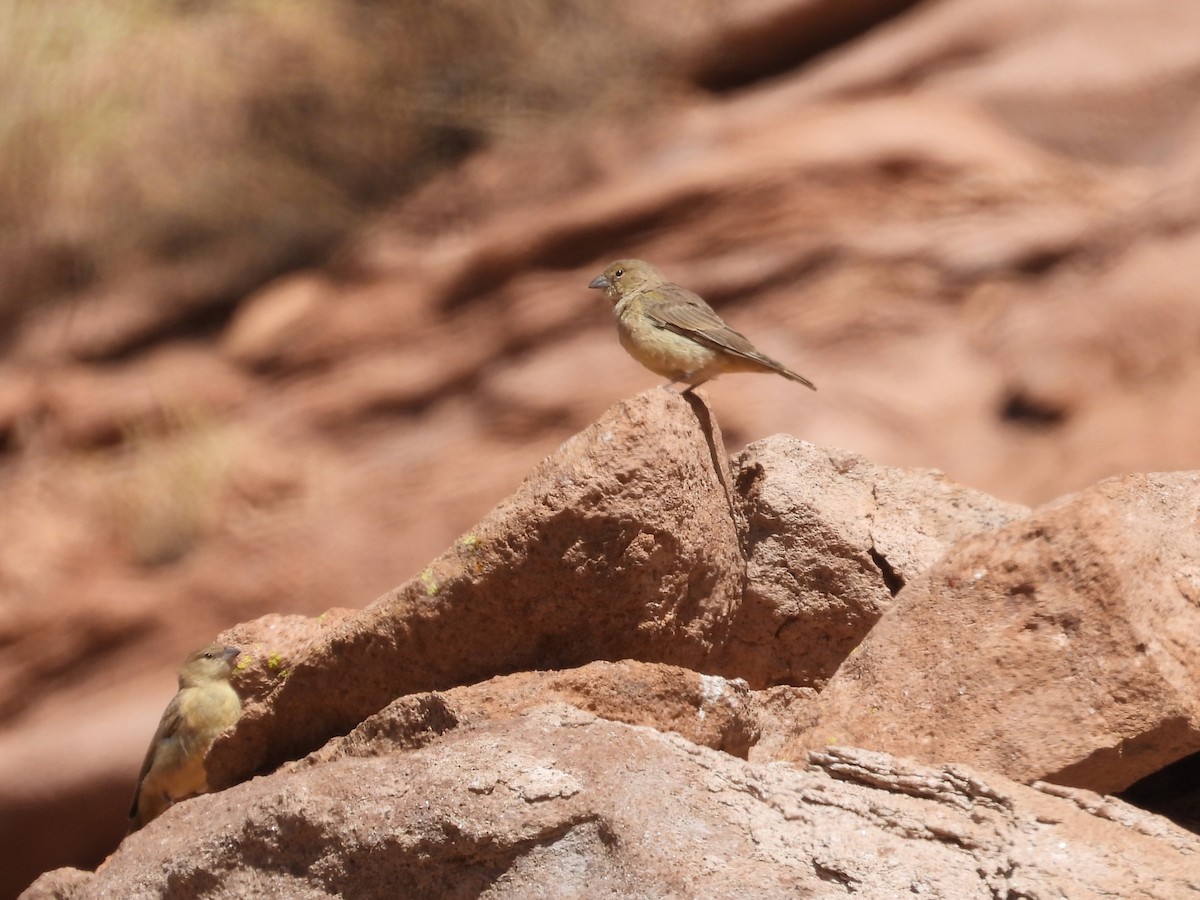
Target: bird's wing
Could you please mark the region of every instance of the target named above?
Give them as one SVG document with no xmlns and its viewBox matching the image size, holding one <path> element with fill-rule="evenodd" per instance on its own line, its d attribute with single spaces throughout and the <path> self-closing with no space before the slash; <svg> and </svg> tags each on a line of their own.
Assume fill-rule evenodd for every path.
<svg viewBox="0 0 1200 900">
<path fill-rule="evenodd" d="M 671 283 L 663 283 L 649 290 L 647 294 L 659 301 L 643 307 L 654 323 L 663 328 L 693 339 L 717 349 L 755 360 L 761 360 L 761 355 L 747 338 L 724 323 L 716 313 L 700 296 L 681 286 Z"/>
<path fill-rule="evenodd" d="M 176 694 L 165 710 L 154 735 L 149 745 L 136 785 L 130 811 L 130 818 L 134 818 L 137 814 L 142 785 L 152 766 L 158 749 L 162 743 L 178 733 L 183 724 L 182 705 L 180 695 Z"/>
</svg>

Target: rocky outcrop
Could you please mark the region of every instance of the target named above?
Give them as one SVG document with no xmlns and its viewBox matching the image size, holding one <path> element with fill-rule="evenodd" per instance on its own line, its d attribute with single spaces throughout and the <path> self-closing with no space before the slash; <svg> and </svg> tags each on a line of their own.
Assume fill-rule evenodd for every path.
<svg viewBox="0 0 1200 900">
<path fill-rule="evenodd" d="M 879 467 L 850 452 L 822 449 L 793 438 L 777 436 L 751 445 L 733 461 L 734 479 L 745 519 L 744 548 L 747 570 L 746 591 L 736 617 L 727 654 L 738 662 L 733 669 L 756 684 L 822 685 L 863 638 L 904 585 L 942 556 L 948 547 L 969 534 L 993 529 L 1025 514 L 1026 509 L 950 483 L 938 472 Z"/>
<path fill-rule="evenodd" d="M 1197 889 L 1200 838 L 1135 809 L 1081 793 L 1058 797 L 964 766 L 925 766 L 866 751 L 832 748 L 812 754 L 806 767 L 753 764 L 662 731 L 601 719 L 564 704 L 543 705 L 511 718 L 458 726 L 435 694 L 394 703 L 326 751 L 259 779 L 182 804 L 122 845 L 101 871 L 89 877 L 70 869 L 44 875 L 24 897 L 381 896 L 471 897 L 722 896 L 898 897 L 910 894 L 961 899 L 1025 896 L 1180 898 Z"/>
<path fill-rule="evenodd" d="M 319 625 L 320 638 L 305 652 L 285 660 L 288 676 L 277 680 L 262 704 L 247 710 L 234 736 L 214 749 L 212 783 L 226 785 L 315 749 L 402 694 L 462 685 L 507 672 L 575 666 L 593 660 L 631 659 L 677 665 L 746 682 L 750 687 L 820 685 L 863 638 L 891 601 L 894 585 L 929 565 L 957 539 L 1022 515 L 1025 510 L 947 483 L 934 474 L 883 469 L 847 453 L 833 453 L 782 436 L 748 448 L 732 471 L 712 411 L 700 397 L 653 389 L 617 406 L 536 468 L 519 490 L 410 582 L 334 626 Z M 225 640 L 274 647 L 251 629 L 227 633 Z"/>
<path fill-rule="evenodd" d="M 818 721 L 798 742 L 813 748 L 835 741 L 930 761 L 963 760 L 1025 782 L 1043 780 L 1106 792 L 1121 792 L 1143 777 L 1200 750 L 1200 665 L 1188 636 L 1200 631 L 1200 473 L 1121 476 L 1060 500 L 998 530 L 964 540 L 902 592 L 898 601 L 830 682 L 818 701 Z M 886 711 L 886 715 L 862 715 L 865 709 Z"/>
<path fill-rule="evenodd" d="M 319 618 L 267 616 L 221 636 L 251 651 L 237 682 L 247 700 L 244 717 L 216 743 L 207 763 L 215 793 L 178 804 L 125 842 L 98 872 L 51 871 L 29 888 L 26 897 L 410 894 L 453 896 L 729 895 L 749 886 L 762 896 L 926 893 L 942 897 L 1079 896 L 1175 897 L 1200 888 L 1200 838 L 1160 816 L 1106 796 L 1198 751 L 1190 662 L 1178 636 L 1190 632 L 1200 474 L 1125 476 L 1030 512 L 949 483 L 937 473 L 891 469 L 782 435 L 758 442 L 730 461 L 710 407 L 699 397 L 655 388 L 619 405 L 536 467 L 519 490 L 411 581 L 361 611 L 335 610 Z"/>
</svg>

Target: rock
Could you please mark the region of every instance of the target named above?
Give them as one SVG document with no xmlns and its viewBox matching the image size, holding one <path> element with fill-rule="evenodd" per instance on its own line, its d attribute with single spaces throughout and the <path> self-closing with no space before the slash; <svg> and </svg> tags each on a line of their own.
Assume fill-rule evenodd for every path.
<svg viewBox="0 0 1200 900">
<path fill-rule="evenodd" d="M 930 761 L 958 760 L 1026 782 L 1039 780 L 1111 794 L 1200 749 L 1200 665 L 1184 637 L 1200 629 L 1200 537 L 1195 512 L 1200 506 L 1200 473 L 1184 473 L 1117 477 L 1046 506 L 995 531 L 963 539 L 943 559 L 908 585 L 863 643 L 831 679 L 817 702 L 817 722 L 797 738 L 789 757 L 803 760 L 804 750 L 838 742 Z"/>
<path fill-rule="evenodd" d="M 222 633 L 221 642 L 241 649 L 232 681 L 243 701 L 254 701 L 263 698 L 290 676 L 293 661 L 301 658 L 323 639 L 333 627 L 357 614 L 354 610 L 334 608 L 316 617 L 270 614 L 250 622 L 238 625 Z"/>
<path fill-rule="evenodd" d="M 1097 273 L 1065 273 L 1034 303 L 1014 303 L 997 323 L 992 345 L 1005 370 L 1015 373 L 1009 388 L 1030 405 L 1064 418 L 1088 414 L 1100 385 L 1116 390 L 1157 382 L 1187 368 L 1193 357 L 1196 339 L 1200 332 L 1200 314 L 1191 292 L 1197 272 L 1174 266 L 1174 260 L 1200 255 L 1200 231 L 1178 237 L 1168 237 L 1149 246 L 1133 247 L 1105 269 L 1097 284 Z"/>
<path fill-rule="evenodd" d="M 163 346 L 141 358 L 136 365 L 114 365 L 102 374 L 78 366 L 61 372 L 56 379 L 40 384 L 38 416 L 41 440 L 74 449 L 114 444 L 137 432 L 167 431 L 189 422 L 228 415 L 247 401 L 249 384 L 237 370 L 200 347 L 181 344 Z"/>
<path fill-rule="evenodd" d="M 415 747 L 403 746 L 384 722 L 372 723 L 377 738 L 356 744 L 355 754 L 327 753 L 225 791 L 181 803 L 128 839 L 101 870 L 86 880 L 73 870 L 46 874 L 21 896 L 27 900 L 45 897 L 208 895 L 319 897 L 334 895 L 405 896 L 785 896 L 890 898 L 912 894 L 960 898 L 1067 896 L 1175 897 L 1195 889 L 1200 839 L 1112 800 L 1104 805 L 1120 815 L 1091 814 L 1077 803 L 962 766 L 923 766 L 881 754 L 833 748 L 813 755 L 807 768 L 751 763 L 651 729 L 598 719 L 570 706 L 552 703 L 519 716 L 448 729 Z M 406 729 L 394 706 L 377 717 Z"/>
<path fill-rule="evenodd" d="M 891 600 L 891 589 L 932 563 L 955 539 L 1018 517 L 1025 510 L 949 484 L 935 474 L 891 470 L 783 437 L 763 441 L 742 455 L 734 481 L 709 407 L 697 396 L 653 389 L 619 405 L 540 464 L 518 491 L 409 583 L 306 641 L 304 651 L 284 655 L 277 668 L 287 671 L 244 716 L 235 734 L 213 748 L 211 783 L 225 785 L 313 750 L 403 694 L 468 684 L 507 672 L 576 666 L 593 660 L 629 659 L 682 666 L 711 675 L 742 679 L 751 687 L 820 684 L 863 637 Z"/>
<path fill-rule="evenodd" d="M 710 89 L 725 90 L 775 75 L 806 62 L 813 57 L 836 48 L 855 36 L 881 25 L 908 7 L 904 0 L 856 0 L 852 2 L 797 2 L 793 0 L 758 0 L 713 9 L 720 25 L 692 54 L 693 78 Z"/>
<path fill-rule="evenodd" d="M 266 368 L 279 365 L 298 356 L 310 363 L 328 359 L 328 351 L 314 353 L 310 346 L 312 342 L 325 340 L 329 333 L 329 318 L 343 314 L 344 305 L 334 302 L 335 288 L 325 279 L 311 274 L 280 278 L 264 287 L 242 303 L 227 328 L 223 338 L 223 348 L 227 356 L 248 367 Z"/>
<path fill-rule="evenodd" d="M 21 323 L 21 338 L 14 355 L 29 362 L 88 360 L 100 363 L 118 361 L 161 343 L 169 343 L 181 334 L 206 331 L 212 321 L 228 314 L 246 292 L 279 274 L 283 260 L 274 257 L 270 249 L 254 242 L 229 238 L 218 248 L 180 260 L 145 261 L 73 293 L 57 302 L 45 302 Z"/>
<path fill-rule="evenodd" d="M 779 436 L 752 444 L 734 460 L 736 489 L 742 498 L 746 529 L 747 585 L 727 649 L 727 666 L 756 684 L 822 685 L 892 604 L 894 594 L 938 559 L 955 542 L 972 533 L 994 529 L 1027 513 L 1026 509 L 947 482 L 939 472 L 887 469 L 846 451 L 822 449 L 794 438 Z"/>
<path fill-rule="evenodd" d="M 36 879 L 34 883 L 20 895 L 31 898 L 52 898 L 52 900 L 65 900 L 86 891 L 90 884 L 94 879 L 94 873 L 70 867 L 64 867 L 47 872 Z"/>
<path fill-rule="evenodd" d="M 325 634 L 312 650 L 286 664 L 290 672 L 261 705 L 248 708 L 234 736 L 212 752 L 215 784 L 226 785 L 256 771 L 309 752 L 404 694 L 465 684 L 503 672 L 567 667 L 598 659 L 632 658 L 705 669 L 742 591 L 744 573 L 724 448 L 708 409 L 700 399 L 656 389 L 622 403 L 534 469 L 520 489 L 415 578 Z"/>
<path fill-rule="evenodd" d="M 830 53 L 804 80 L 803 91 L 811 97 L 870 94 L 902 85 L 938 95 L 969 99 L 1013 132 L 1067 155 L 1108 162 L 1148 163 L 1162 160 L 1181 141 L 1194 121 L 1198 102 L 1186 75 L 1196 50 L 1188 39 L 1189 30 L 1200 26 L 1200 12 L 1184 0 L 1162 0 L 1156 16 L 1145 16 L 1146 7 L 1135 2 L 1113 2 L 1106 16 L 1093 16 L 1086 0 L 1072 0 L 1049 9 L 1035 0 L 1019 0 L 999 7 L 979 0 L 958 0 L 913 10 L 886 28 L 878 28 L 849 52 Z M 1152 60 L 1137 48 L 1156 47 Z M 1114 122 L 1126 123 L 1129 128 L 1112 128 Z"/>
<path fill-rule="evenodd" d="M 517 673 L 444 692 L 403 696 L 341 738 L 335 738 L 305 759 L 305 765 L 327 762 L 347 756 L 378 755 L 384 743 L 408 750 L 426 743 L 452 728 L 518 717 L 537 707 L 551 702 L 567 704 L 602 718 L 676 733 L 694 743 L 744 758 L 757 739 L 757 702 L 744 681 L 701 674 L 682 668 L 624 660 L 616 663 L 598 662 L 566 671 Z"/>
<path fill-rule="evenodd" d="M 762 765 L 779 754 L 803 763 L 807 746 L 833 775 L 955 806 L 966 824 L 948 825 L 943 812 L 900 833 L 950 835 L 953 848 L 984 854 L 966 869 L 896 847 L 922 863 L 919 868 L 864 867 L 854 846 L 786 833 L 766 839 L 769 823 L 721 836 L 717 855 L 726 860 L 752 835 L 791 886 L 826 880 L 889 892 L 902 882 L 954 896 L 1060 881 L 1059 863 L 1036 854 L 1029 822 L 1066 822 L 1060 809 L 984 826 L 976 800 L 1011 811 L 1012 801 L 978 788 L 993 776 L 921 769 L 854 752 L 826 752 L 830 737 L 876 747 L 875 726 L 927 761 L 967 758 L 997 769 L 1011 764 L 1014 736 L 1027 740 L 1026 757 L 1074 748 L 1072 760 L 1010 774 L 1114 791 L 1191 751 L 1185 663 L 1154 630 L 1160 621 L 1187 621 L 1183 593 L 1170 606 L 1169 584 L 1187 586 L 1197 536 L 1188 529 L 1200 491 L 1200 475 L 1128 477 L 1026 515 L 1026 510 L 950 484 L 936 472 L 892 470 L 781 435 L 750 446 L 729 469 L 711 411 L 700 398 L 654 389 L 624 403 L 542 463 L 518 491 L 416 579 L 359 613 L 339 609 L 319 618 L 270 616 L 222 636 L 250 651 L 237 683 L 248 699 L 246 715 L 210 755 L 210 782 L 228 790 L 179 805 L 154 823 L 178 823 L 180 840 L 201 838 L 196 863 L 168 842 L 142 848 L 135 834 L 96 878 L 165 878 L 189 891 L 210 880 L 204 867 L 236 869 L 219 883 L 228 891 L 309 890 L 234 860 L 240 844 L 204 839 L 198 804 L 220 803 L 215 814 L 252 817 L 219 833 L 267 836 L 245 852 L 325 854 L 330 889 L 387 882 L 411 890 L 434 890 L 404 859 L 429 852 L 430 831 L 416 823 L 413 838 L 386 838 L 399 856 L 378 872 L 361 864 L 384 808 L 430 809 L 426 789 L 452 798 L 447 772 L 483 772 L 470 755 L 406 774 L 379 759 L 407 758 L 459 742 L 461 733 L 486 733 L 487 752 L 506 746 L 504 788 L 520 804 L 573 804 L 600 775 L 560 765 L 561 749 L 513 750 L 507 727 L 525 728 L 546 702 L 571 705 L 557 726 L 538 720 L 532 732 L 579 727 L 581 709 L 642 729 L 682 734 L 693 758 L 701 744 Z M 540 842 L 553 854 L 598 852 L 615 841 L 633 855 L 603 877 L 638 877 L 667 890 L 721 890 L 730 869 L 707 866 L 673 889 L 660 859 L 626 835 L 665 827 L 613 818 L 593 806 L 514 825 L 512 835 L 486 851 L 473 839 L 513 813 L 456 805 L 448 847 L 433 856 L 530 888 L 546 875 L 514 848 Z M 868 635 L 819 696 L 764 691 L 774 670 L 798 684 L 821 684 L 818 666 L 836 661 L 828 646 L 801 637 L 847 622 L 844 653 Z M 814 802 L 860 813 L 869 800 L 834 801 L 808 787 L 766 804 L 785 822 L 802 821 L 824 836 L 837 830 L 799 810 Z M 1149 835 L 1171 855 L 1192 852 L 1185 833 L 1131 811 L 1110 815 L 1116 830 Z M 1080 761 L 1095 716 L 1132 728 L 1118 754 L 1098 752 Z M 47 875 L 29 895 L 85 896 L 111 888 L 70 873 Z M 366 803 L 355 838 L 331 830 L 343 804 L 364 805 L 366 797 L 391 797 L 386 805 Z M 1124 871 L 1091 875 L 1087 856 L 1075 853 L 1070 877 L 1134 885 L 1139 877 Z M 963 652 L 962 633 L 992 635 L 994 663 Z M 727 830 L 728 802 L 707 813 L 683 795 L 690 817 Z M 1024 642 L 1020 668 L 1032 681 L 994 678 L 1016 655 L 1011 641 Z M 594 752 L 614 778 L 613 759 L 638 759 L 633 750 L 606 746 Z M 470 796 L 492 797 L 499 782 L 459 776 Z M 1145 666 L 1112 662 L 1136 638 Z M 1033 853 L 1017 878 L 995 860 Z M 1063 611 L 1081 598 L 1109 617 Z M 1116 800 L 1079 802 L 1068 806 L 1125 810 Z M 1008 708 L 1027 726 L 979 713 Z M 1088 832 L 1089 852 L 1119 839 Z M 778 623 L 807 616 L 790 641 Z M 1131 609 L 1138 618 L 1122 632 L 1116 615 Z M 977 617 L 997 609 L 1012 620 L 996 624 Z M 579 822 L 606 823 L 600 832 L 575 832 Z M 859 619 L 835 603 L 858 599 Z M 799 742 L 779 738 L 796 727 L 807 728 Z M 159 890 L 145 881 L 111 890 Z M 309 770 L 324 772 L 319 781 L 296 783 Z M 760 799 L 773 789 L 758 783 L 747 790 Z M 882 682 L 896 695 L 863 693 Z M 166 869 L 144 853 L 168 853 Z M 1085 711 L 1077 726 L 1062 710 Z M 679 837 L 665 858 L 680 860 Z M 267 778 L 237 783 L 284 764 Z M 685 815 L 670 806 L 665 821 Z"/>
</svg>

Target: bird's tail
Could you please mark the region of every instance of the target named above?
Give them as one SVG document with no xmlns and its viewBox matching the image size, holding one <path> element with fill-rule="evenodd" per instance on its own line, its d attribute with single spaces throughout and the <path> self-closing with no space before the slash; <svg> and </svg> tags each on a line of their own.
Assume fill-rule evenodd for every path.
<svg viewBox="0 0 1200 900">
<path fill-rule="evenodd" d="M 788 379 L 802 384 L 813 390 L 817 390 L 816 386 L 808 379 L 792 370 L 780 363 L 770 358 L 760 354 L 757 359 L 772 371 Z"/>
<path fill-rule="evenodd" d="M 778 366 L 778 373 L 789 379 L 800 383 L 815 391 L 817 388 L 810 380 L 783 366 Z"/>
</svg>

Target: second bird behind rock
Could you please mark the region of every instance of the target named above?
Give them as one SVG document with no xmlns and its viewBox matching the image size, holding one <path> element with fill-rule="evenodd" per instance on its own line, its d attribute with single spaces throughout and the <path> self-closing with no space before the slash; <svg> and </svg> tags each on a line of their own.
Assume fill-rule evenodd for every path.
<svg viewBox="0 0 1200 900">
<path fill-rule="evenodd" d="M 677 284 L 668 281 L 649 263 L 636 259 L 624 259 L 613 262 L 589 284 L 589 288 L 602 289 L 613 304 L 620 342 L 626 351 L 648 369 L 670 379 L 670 383 L 687 383 L 685 393 L 718 375 L 735 372 L 772 372 L 816 390 L 811 381 L 757 350 L 746 337 L 729 327 L 699 295 Z"/>
<path fill-rule="evenodd" d="M 138 780 L 130 813 L 130 832 L 138 830 L 178 801 L 208 791 L 205 758 L 215 739 L 239 718 L 242 710 L 241 701 L 230 682 L 234 664 L 239 654 L 238 648 L 212 644 L 190 654 L 179 671 L 179 690 L 169 704 L 150 743 Z"/>
</svg>

